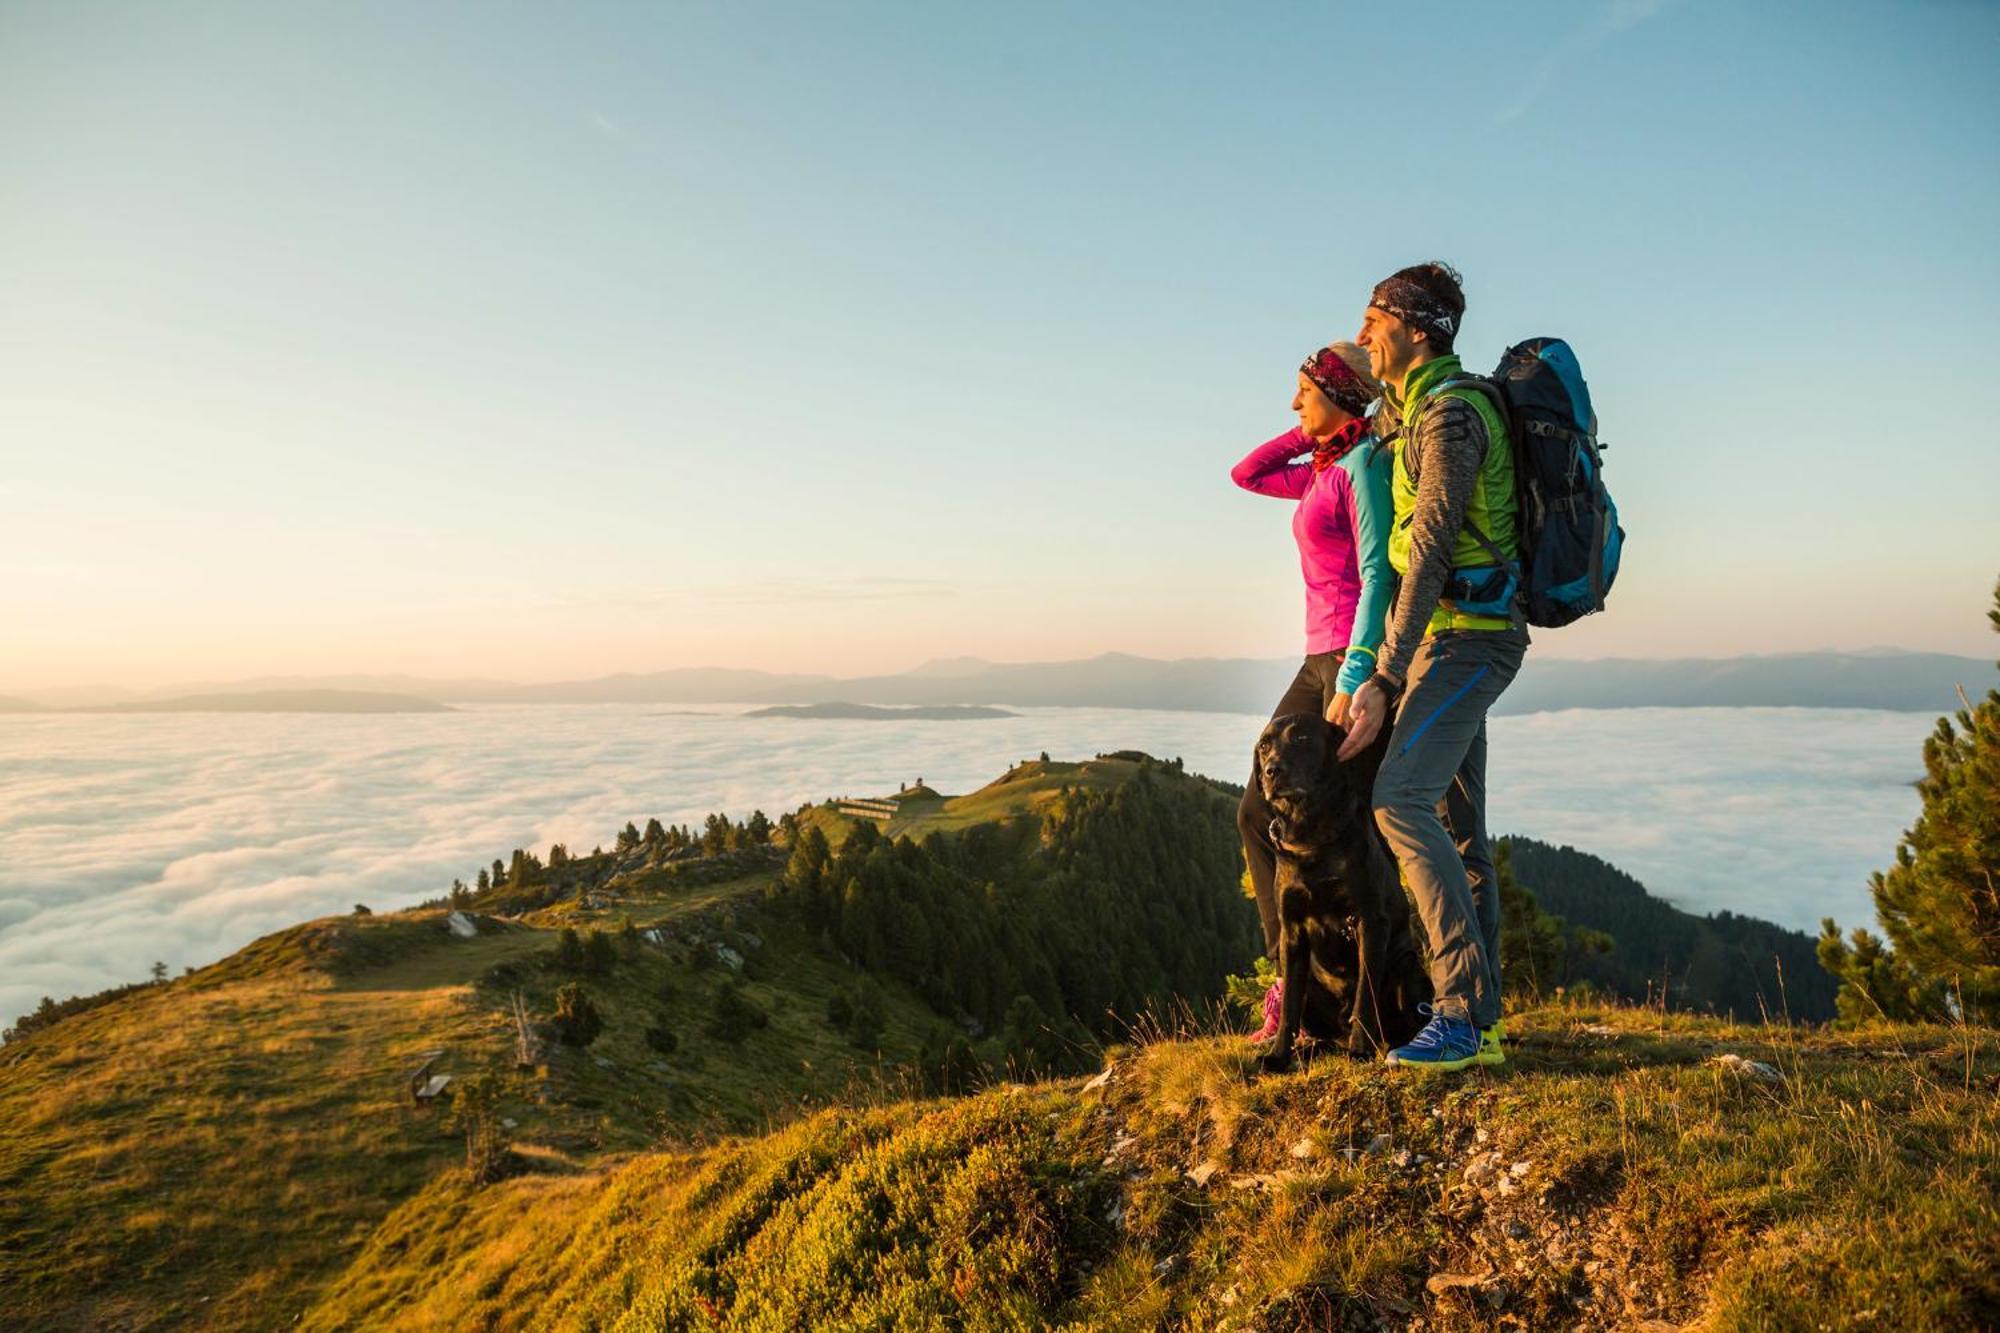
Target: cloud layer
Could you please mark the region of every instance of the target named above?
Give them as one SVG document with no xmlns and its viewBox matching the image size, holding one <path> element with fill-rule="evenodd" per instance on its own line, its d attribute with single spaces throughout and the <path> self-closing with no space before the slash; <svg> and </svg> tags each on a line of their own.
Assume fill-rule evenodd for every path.
<svg viewBox="0 0 2000 1333">
<path fill-rule="evenodd" d="M 833 795 L 876 794 L 919 776 L 945 791 L 968 791 L 1041 749 L 1065 758 L 1125 747 L 1185 758 L 1191 768 L 1241 782 L 1260 719 L 1235 715 L 1091 709 L 1029 709 L 1014 719 L 948 723 L 744 719 L 731 711 L 688 713 L 631 705 L 485 707 L 442 715 L 29 717 L 0 718 L 0 1021 L 9 1021 L 38 1002 L 141 978 L 156 958 L 175 970 L 216 960 L 262 934 L 361 902 L 385 910 L 437 895 L 513 848 L 607 844 L 626 819 L 695 822 L 709 810 L 778 812 Z M 1492 722 L 1492 827 L 1591 850 L 1636 875 L 1654 891 L 1698 912 L 1728 908 L 1810 930 L 1824 914 L 1850 925 L 1873 921 L 1865 886 L 1915 814 L 1920 745 L 1934 719 L 1915 714 L 1777 708 L 1547 713 Z"/>
</svg>

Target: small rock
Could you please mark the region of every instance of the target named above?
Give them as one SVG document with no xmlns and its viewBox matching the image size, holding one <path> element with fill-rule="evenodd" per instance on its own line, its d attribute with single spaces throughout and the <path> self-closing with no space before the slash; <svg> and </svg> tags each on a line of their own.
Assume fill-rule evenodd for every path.
<svg viewBox="0 0 2000 1333">
<path fill-rule="evenodd" d="M 1754 1078 L 1765 1083 L 1783 1082 L 1783 1075 L 1776 1067 L 1764 1062 L 1751 1060 L 1734 1053 L 1725 1053 L 1714 1057 L 1711 1062 L 1719 1065 L 1741 1076 Z"/>
<path fill-rule="evenodd" d="M 1490 1136 L 1488 1131 L 1482 1126 L 1475 1129 L 1475 1142 L 1482 1144 L 1488 1142 Z"/>
<path fill-rule="evenodd" d="M 1183 1255 L 1171 1255 L 1155 1264 L 1152 1271 L 1155 1277 L 1169 1277 L 1177 1273 L 1184 1263 Z"/>
<path fill-rule="evenodd" d="M 1517 1240 L 1526 1239 L 1530 1234 L 1530 1229 L 1522 1222 L 1517 1219 L 1507 1221 L 1504 1230 L 1508 1237 Z"/>
<path fill-rule="evenodd" d="M 616 1067 L 614 1063 L 607 1058 L 600 1056 L 592 1056 L 593 1061 L 598 1067 L 609 1070 Z"/>
<path fill-rule="evenodd" d="M 511 1131 L 518 1128 L 518 1122 L 511 1118 L 507 1117 L 503 1117 L 501 1121 L 504 1128 Z"/>
<path fill-rule="evenodd" d="M 1107 1067 L 1084 1084 L 1081 1091 L 1086 1093 L 1103 1089 L 1111 1080 L 1113 1072 L 1112 1067 Z"/>
<path fill-rule="evenodd" d="M 1386 1153 L 1393 1145 L 1392 1137 L 1387 1133 L 1374 1135 L 1363 1151 L 1363 1155 L 1371 1157 Z"/>
<path fill-rule="evenodd" d="M 1480 1286 L 1488 1280 L 1491 1274 L 1459 1274 L 1439 1273 L 1427 1278 L 1426 1289 L 1434 1295 L 1442 1295 L 1451 1291 Z"/>
<path fill-rule="evenodd" d="M 1585 1026 L 1582 1030 L 1593 1035 L 1612 1037 L 1619 1035 L 1618 1029 L 1605 1024 L 1592 1024 Z"/>
<path fill-rule="evenodd" d="M 1510 1175 L 1517 1179 L 1526 1175 L 1531 1168 L 1533 1162 L 1526 1160 L 1522 1160 L 1511 1165 L 1508 1169 Z"/>
<path fill-rule="evenodd" d="M 445 920 L 451 934 L 458 938 L 474 938 L 478 933 L 478 928 L 474 921 L 462 911 L 453 910 Z"/>
<path fill-rule="evenodd" d="M 1213 1161 L 1205 1161 L 1186 1172 L 1187 1178 L 1198 1187 L 1205 1187 L 1211 1178 L 1221 1169 L 1220 1164 Z"/>
<path fill-rule="evenodd" d="M 1317 1155 L 1317 1148 L 1310 1139 L 1302 1138 L 1293 1145 L 1290 1150 L 1290 1157 L 1299 1160 L 1307 1160 Z"/>
</svg>

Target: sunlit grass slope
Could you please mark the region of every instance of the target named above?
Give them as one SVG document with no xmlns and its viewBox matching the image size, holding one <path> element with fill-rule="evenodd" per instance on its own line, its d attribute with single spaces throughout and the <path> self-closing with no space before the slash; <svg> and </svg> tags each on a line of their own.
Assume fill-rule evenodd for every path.
<svg viewBox="0 0 2000 1333">
<path fill-rule="evenodd" d="M 1240 1038 L 1159 1040 L 1112 1052 L 1109 1080 L 995 1088 L 973 1096 L 828 1110 L 768 1136 L 720 1142 L 697 1152 L 643 1154 L 598 1175 L 536 1174 L 480 1189 L 449 1173 L 379 1229 L 304 1322 L 312 1328 L 1398 1328 L 1622 1328 L 1692 1324 L 1719 1329 L 1992 1327 L 2000 1317 L 2000 1120 L 1994 1035 L 1899 1027 L 1833 1037 L 1628 1010 L 1546 1009 L 1513 1017 L 1519 1053 L 1502 1069 L 1430 1078 L 1327 1058 L 1298 1075 L 1252 1080 Z M 1726 1053 L 1768 1063 L 1776 1079 L 1717 1062 Z"/>
<path fill-rule="evenodd" d="M 782 921 L 765 922 L 756 907 L 769 874 L 679 891 L 639 892 L 616 880 L 588 911 L 569 900 L 517 923 L 486 920 L 477 939 L 453 939 L 438 910 L 317 921 L 264 938 L 215 966 L 72 1017 L 0 1050 L 0 1327 L 267 1327 L 289 1324 L 319 1283 L 341 1270 L 388 1211 L 463 1158 L 463 1139 L 445 1126 L 445 1106 L 413 1104 L 406 1077 L 430 1051 L 444 1052 L 436 1068 L 460 1078 L 485 1070 L 506 1071 L 521 1156 L 543 1172 L 579 1169 L 611 1151 L 759 1126 L 875 1081 L 875 1068 L 912 1059 L 938 1019 L 899 987 L 884 985 L 881 1053 L 856 1051 L 824 1022 L 826 998 L 854 978 Z M 561 979 L 541 964 L 562 924 L 611 927 L 628 913 L 639 927 L 716 921 L 719 912 L 761 940 L 740 993 L 768 1015 L 768 1025 L 731 1043 L 706 1030 L 715 990 L 733 977 L 694 931 L 621 955 L 607 974 L 582 980 L 606 1018 L 605 1033 L 585 1052 L 550 1046 L 538 1068 L 515 1072 L 511 998 L 518 989 L 540 1018 Z M 664 1059 L 643 1040 L 651 1025 L 672 1029 L 679 1047 Z"/>
</svg>

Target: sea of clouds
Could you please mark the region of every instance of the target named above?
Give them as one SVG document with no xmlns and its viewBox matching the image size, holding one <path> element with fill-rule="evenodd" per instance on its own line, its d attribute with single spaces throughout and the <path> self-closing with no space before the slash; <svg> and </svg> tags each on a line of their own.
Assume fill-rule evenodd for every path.
<svg viewBox="0 0 2000 1333">
<path fill-rule="evenodd" d="M 695 823 L 708 811 L 777 813 L 834 795 L 883 794 L 919 777 L 947 793 L 972 790 L 1041 750 L 1062 759 L 1133 747 L 1242 783 L 1261 719 L 1239 715 L 1072 708 L 1022 709 L 1016 718 L 953 722 L 751 719 L 732 709 L 679 711 L 644 705 L 532 705 L 409 715 L 0 715 L 0 1023 L 38 1003 L 143 978 L 155 959 L 178 971 L 214 961 L 268 932 L 363 903 L 382 911 L 434 897 L 514 849 L 608 845 L 626 820 Z M 1502 717 L 1491 722 L 1490 826 L 1592 851 L 1637 876 L 1654 892 L 1696 912 L 1729 909 L 1813 931 L 1822 916 L 1873 925 L 1866 876 L 1891 861 L 1898 836 L 1916 815 L 1921 743 L 1936 721 L 1926 714 L 1807 709 L 1631 709 Z"/>
</svg>

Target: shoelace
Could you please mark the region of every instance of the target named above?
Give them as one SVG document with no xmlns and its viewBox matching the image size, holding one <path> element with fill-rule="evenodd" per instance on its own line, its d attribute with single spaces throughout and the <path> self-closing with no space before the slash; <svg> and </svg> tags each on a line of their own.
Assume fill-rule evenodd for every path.
<svg viewBox="0 0 2000 1333">
<path fill-rule="evenodd" d="M 1419 1011 L 1431 1015 L 1427 1024 L 1408 1044 L 1409 1048 L 1426 1050 L 1445 1047 L 1448 1042 L 1449 1024 L 1454 1021 L 1452 1016 L 1439 1012 L 1431 1005 L 1420 1002 Z M 1475 1045 L 1478 1039 L 1477 1029 L 1473 1029 Z"/>
</svg>

